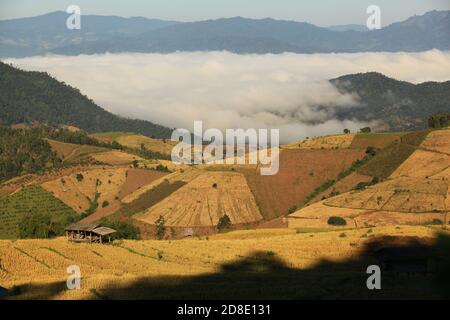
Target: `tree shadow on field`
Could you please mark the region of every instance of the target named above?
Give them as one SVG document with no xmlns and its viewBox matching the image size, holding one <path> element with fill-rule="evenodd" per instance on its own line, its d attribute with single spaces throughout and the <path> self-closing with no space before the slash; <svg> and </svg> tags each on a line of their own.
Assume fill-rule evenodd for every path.
<svg viewBox="0 0 450 320">
<path fill-rule="evenodd" d="M 192 276 L 171 276 L 143 277 L 125 286 L 113 282 L 107 287 L 91 289 L 93 299 L 247 299 L 437 299 L 450 298 L 450 236 L 441 235 L 434 239 L 422 239 L 414 237 L 382 237 L 367 241 L 358 254 L 349 260 L 337 262 L 324 260 L 307 269 L 294 269 L 272 252 L 257 251 L 250 255 L 222 265 L 219 272 Z M 382 271 L 381 282 L 382 290 L 369 290 L 366 283 L 369 276 L 366 272 L 368 265 L 380 264 L 377 258 L 379 248 L 393 249 L 396 257 L 425 248 L 427 253 L 438 258 L 439 263 L 432 274 L 411 274 Z M 28 285 L 17 289 L 17 296 L 11 293 L 10 298 L 27 298 L 50 299 L 66 288 L 64 284 L 55 283 L 48 285 Z"/>
</svg>

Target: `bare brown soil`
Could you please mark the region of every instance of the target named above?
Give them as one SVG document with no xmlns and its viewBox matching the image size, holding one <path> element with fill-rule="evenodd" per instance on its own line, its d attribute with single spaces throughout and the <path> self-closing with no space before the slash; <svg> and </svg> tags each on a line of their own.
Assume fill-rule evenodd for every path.
<svg viewBox="0 0 450 320">
<path fill-rule="evenodd" d="M 268 176 L 261 176 L 258 170 L 252 169 L 238 168 L 239 172 L 243 172 L 254 195 L 261 213 L 266 220 L 274 219 L 280 216 L 288 214 L 288 209 L 294 206 L 300 207 L 305 199 L 313 190 L 321 185 L 329 179 L 334 179 L 342 171 L 348 168 L 355 160 L 363 158 L 365 152 L 361 150 L 346 149 L 330 150 L 282 150 L 280 154 L 280 162 L 279 171 L 276 175 Z"/>
<path fill-rule="evenodd" d="M 127 171 L 126 176 L 126 181 L 121 187 L 118 194 L 118 198 L 121 199 L 148 184 L 162 177 L 167 175 L 167 173 L 153 170 L 145 170 L 133 168 Z"/>
</svg>

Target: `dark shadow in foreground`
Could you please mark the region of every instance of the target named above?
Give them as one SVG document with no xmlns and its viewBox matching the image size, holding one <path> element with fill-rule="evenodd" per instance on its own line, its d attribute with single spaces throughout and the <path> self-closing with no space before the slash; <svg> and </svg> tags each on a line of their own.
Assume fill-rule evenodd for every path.
<svg viewBox="0 0 450 320">
<path fill-rule="evenodd" d="M 222 265 L 217 273 L 192 276 L 175 276 L 143 277 L 126 286 L 113 283 L 106 287 L 91 289 L 92 299 L 446 299 L 450 298 L 450 236 L 441 235 L 434 239 L 422 239 L 411 237 L 390 237 L 376 238 L 367 242 L 357 255 L 347 261 L 335 262 L 324 260 L 307 269 L 293 269 L 272 252 L 255 252 L 251 255 Z M 8 294 L 8 298 L 21 299 L 21 294 L 26 294 L 26 299 L 51 299 L 63 290 L 67 290 L 64 281 L 50 284 L 38 285 L 26 285 L 13 288 Z M 383 268 L 381 279 L 381 290 L 368 290 L 367 281 L 370 275 L 366 273 L 368 265 L 379 265 Z"/>
</svg>

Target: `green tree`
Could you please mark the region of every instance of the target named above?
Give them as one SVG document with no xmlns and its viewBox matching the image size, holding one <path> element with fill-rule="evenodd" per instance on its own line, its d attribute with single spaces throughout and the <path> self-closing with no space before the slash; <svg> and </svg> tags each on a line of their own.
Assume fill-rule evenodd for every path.
<svg viewBox="0 0 450 320">
<path fill-rule="evenodd" d="M 224 214 L 219 220 L 217 226 L 217 230 L 218 228 L 219 232 L 225 231 L 231 228 L 232 224 L 231 225 L 231 220 L 227 214 Z"/>
<path fill-rule="evenodd" d="M 338 226 L 343 226 L 347 224 L 345 219 L 341 217 L 337 216 L 330 216 L 327 222 L 329 225 Z"/>
<path fill-rule="evenodd" d="M 159 240 L 160 240 L 164 237 L 165 231 L 165 220 L 163 216 L 161 214 L 158 219 L 155 221 L 156 229 L 156 235 Z"/>
</svg>

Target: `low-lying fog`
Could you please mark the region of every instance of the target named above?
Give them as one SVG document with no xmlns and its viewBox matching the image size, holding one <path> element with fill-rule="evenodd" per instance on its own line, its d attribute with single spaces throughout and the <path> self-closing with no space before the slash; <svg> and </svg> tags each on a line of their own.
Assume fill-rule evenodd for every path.
<svg viewBox="0 0 450 320">
<path fill-rule="evenodd" d="M 376 71 L 397 79 L 417 83 L 425 81 L 445 81 L 450 79 L 450 53 L 434 50 L 421 53 L 369 53 L 347 54 L 321 54 L 239 55 L 226 52 L 205 52 L 162 54 L 119 54 L 85 55 L 70 57 L 58 56 L 35 57 L 20 59 L 8 59 L 7 62 L 23 69 L 45 71 L 58 79 L 76 87 L 106 110 L 128 117 L 145 119 L 170 127 L 193 129 L 193 120 L 204 120 L 204 127 L 224 128 L 280 128 L 281 140 L 285 142 L 311 136 L 341 132 L 345 127 L 354 130 L 369 124 L 349 119 L 342 121 L 335 120 L 334 114 L 337 108 L 351 108 L 359 97 L 340 94 L 327 80 L 343 75 L 361 72 Z M 320 111 L 316 109 L 317 104 L 327 107 Z"/>
</svg>

